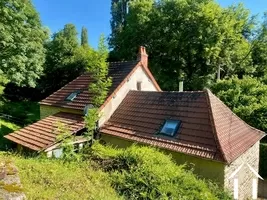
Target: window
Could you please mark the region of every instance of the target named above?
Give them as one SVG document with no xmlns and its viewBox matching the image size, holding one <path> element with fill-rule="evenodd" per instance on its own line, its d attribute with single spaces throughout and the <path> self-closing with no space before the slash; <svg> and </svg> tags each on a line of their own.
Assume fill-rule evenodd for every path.
<svg viewBox="0 0 267 200">
<path fill-rule="evenodd" d="M 72 93 L 64 100 L 69 101 L 73 101 L 77 96 L 80 92 L 81 91 L 76 91 Z"/>
<path fill-rule="evenodd" d="M 142 90 L 142 86 L 141 88 L 142 85 L 142 82 L 137 82 L 137 90 L 140 91 Z"/>
<path fill-rule="evenodd" d="M 179 120 L 166 120 L 160 132 L 160 134 L 161 134 L 173 137 L 177 132 L 181 124 L 181 121 Z"/>
</svg>

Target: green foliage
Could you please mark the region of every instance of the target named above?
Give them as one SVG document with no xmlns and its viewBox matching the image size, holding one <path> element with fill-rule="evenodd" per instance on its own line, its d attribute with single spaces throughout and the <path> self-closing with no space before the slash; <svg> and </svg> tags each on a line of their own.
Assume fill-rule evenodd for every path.
<svg viewBox="0 0 267 200">
<path fill-rule="evenodd" d="M 63 124 L 64 123 L 58 122 L 57 121 L 56 126 L 55 133 L 53 134 L 57 135 L 56 140 L 56 142 L 60 142 L 60 144 L 59 148 L 63 149 L 62 150 L 62 154 L 61 158 L 65 161 L 79 161 L 80 159 L 80 155 L 75 152 L 74 143 L 73 145 L 74 139 L 74 137 L 68 127 Z"/>
<path fill-rule="evenodd" d="M 259 170 L 259 174 L 264 178 L 266 178 L 267 176 L 267 144 L 263 143 L 261 143 L 260 146 L 260 155 Z"/>
<path fill-rule="evenodd" d="M 3 137 L 4 136 L 19 129 L 20 127 L 17 125 L 13 123 L 0 119 L 0 150 L 5 150 L 9 149 L 10 145 L 11 147 L 11 142 Z"/>
<path fill-rule="evenodd" d="M 267 52 L 267 11 L 264 15 L 262 25 L 261 25 L 257 35 L 256 39 L 253 40 L 253 46 L 252 53 L 253 63 L 256 69 L 256 73 L 254 74 L 258 77 L 261 77 L 267 74 L 267 56 L 266 58 Z"/>
<path fill-rule="evenodd" d="M 88 32 L 86 28 L 84 27 L 82 27 L 81 40 L 81 45 L 84 46 L 88 46 L 89 45 L 88 40 Z"/>
<path fill-rule="evenodd" d="M 201 0 L 197 1 L 187 0 L 163 0 L 157 1 L 151 0 L 129 1 L 129 13 L 119 14 L 123 11 L 117 8 L 117 3 L 112 8 L 112 23 L 114 27 L 110 39 L 110 45 L 114 49 L 112 54 L 119 55 L 119 59 L 131 59 L 135 57 L 136 47 L 140 45 L 145 45 L 148 49 L 150 56 L 150 66 L 159 83 L 163 89 L 170 90 L 177 90 L 182 72 L 184 75 L 185 88 L 191 90 L 201 89 L 206 86 L 210 85 L 215 79 L 215 75 L 219 65 L 222 70 L 221 77 L 228 77 L 236 74 L 240 76 L 253 73 L 255 69 L 252 65 L 251 50 L 251 43 L 244 36 L 245 34 L 249 35 L 255 29 L 254 21 L 250 19 L 249 11 L 240 5 L 223 8 L 213 0 Z M 123 20 L 119 17 L 124 15 Z M 115 2 L 126 2 L 124 1 L 113 1 Z"/>
<path fill-rule="evenodd" d="M 25 125 L 33 123 L 40 119 L 40 107 L 38 103 L 39 102 L 23 101 L 16 102 L 8 101 L 3 101 L 3 103 L 4 104 L 0 105 L 0 113 L 3 113 L 11 116 L 17 118 L 17 120 L 19 120 L 18 124 Z"/>
<path fill-rule="evenodd" d="M 220 81 L 212 86 L 212 91 L 229 107 L 242 119 L 252 126 L 256 128 L 260 129 L 266 132 L 267 130 L 267 85 L 260 81 L 259 79 L 246 76 L 242 78 L 244 79 L 239 79 L 236 77 L 226 80 Z"/>
<path fill-rule="evenodd" d="M 27 158 L 19 156 L 0 153 L 0 160 L 7 159 L 12 159 L 19 170 L 19 175 L 22 182 L 24 192 L 28 199 L 42 199 L 46 200 L 55 199 L 74 200 L 79 199 L 87 199 L 94 200 L 105 199 L 116 200 L 121 199 L 112 188 L 108 179 L 108 175 L 98 169 L 93 169 L 88 163 L 66 162 L 59 160 L 36 158 Z"/>
<path fill-rule="evenodd" d="M 165 155 L 154 149 L 147 147 L 141 147 L 133 146 L 125 150 L 115 150 L 109 147 L 105 147 L 95 143 L 93 146 L 92 159 L 95 160 L 109 173 L 112 184 L 116 191 L 126 199 L 231 199 L 230 196 L 215 185 L 211 183 L 208 188 L 207 183 L 197 178 L 190 172 L 185 170 L 183 166 L 178 166 L 173 162 L 169 156 Z"/>
<path fill-rule="evenodd" d="M 76 63 L 75 57 L 75 53 L 79 45 L 77 36 L 78 34 L 75 25 L 71 24 L 66 24 L 63 29 L 56 33 L 52 36 L 52 40 L 47 42 L 45 45 L 47 51 L 46 56 L 46 61 L 44 67 L 44 76 L 40 82 L 38 87 L 40 87 L 48 95 L 60 88 L 78 76 L 81 72 L 83 70 L 81 66 Z"/>
<path fill-rule="evenodd" d="M 0 61 L 1 59 L 0 68 L 0 91 L 3 83 L 3 77 L 20 86 L 24 86 L 27 85 L 33 87 L 36 85 L 36 81 L 41 75 L 43 70 L 42 66 L 45 60 L 45 50 L 43 46 L 44 41 L 47 39 L 47 30 L 44 30 L 41 24 L 38 13 L 36 11 L 30 0 L 21 1 L 11 0 L 2 0 L 0 3 L 0 27 L 1 31 L 0 38 Z M 5 77 L 1 76 L 5 73 Z"/>
<path fill-rule="evenodd" d="M 93 135 L 95 130 L 96 130 L 96 123 L 98 123 L 98 120 L 100 116 L 99 111 L 100 106 L 103 104 L 107 96 L 109 88 L 111 85 L 111 79 L 108 75 L 108 65 L 107 61 L 108 51 L 107 47 L 105 43 L 105 38 L 102 34 L 99 41 L 98 50 L 96 51 L 89 48 L 89 53 L 86 54 L 86 59 L 83 59 L 86 61 L 87 71 L 91 76 L 93 80 L 89 85 L 88 91 L 92 94 L 92 96 L 89 101 L 94 107 L 87 112 L 89 113 L 85 116 L 85 120 L 87 131 L 87 136 L 93 139 Z"/>
</svg>

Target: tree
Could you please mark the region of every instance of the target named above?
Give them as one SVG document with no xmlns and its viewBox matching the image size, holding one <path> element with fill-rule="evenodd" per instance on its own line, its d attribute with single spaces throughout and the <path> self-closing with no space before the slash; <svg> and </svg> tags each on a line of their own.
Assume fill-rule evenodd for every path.
<svg viewBox="0 0 267 200">
<path fill-rule="evenodd" d="M 94 81 L 90 83 L 88 89 L 91 95 L 90 103 L 95 107 L 87 111 L 88 113 L 85 118 L 85 122 L 87 130 L 87 136 L 93 140 L 94 139 L 93 135 L 96 128 L 96 124 L 100 117 L 99 108 L 104 102 L 106 98 L 112 81 L 110 77 L 108 77 L 108 65 L 107 61 L 108 53 L 108 49 L 105 43 L 105 38 L 102 34 L 99 41 L 98 50 L 88 49 L 87 53 L 83 54 L 84 55 L 82 59 L 84 61 L 86 61 L 87 68 L 87 72 L 90 74 Z"/>
<path fill-rule="evenodd" d="M 126 17 L 128 9 L 128 2 L 131 0 L 112 0 L 111 3 L 111 12 L 112 18 L 110 22 L 112 34 L 111 32 L 111 41 L 109 42 L 113 43 L 113 41 L 112 40 L 116 38 L 118 33 L 121 32 L 122 29 L 125 24 L 124 24 L 126 21 Z"/>
<path fill-rule="evenodd" d="M 252 55 L 253 63 L 253 64 L 256 69 L 255 76 L 258 77 L 262 77 L 267 75 L 267 32 L 267 12 L 265 13 L 264 14 L 263 21 L 256 33 L 256 37 L 253 41 Z"/>
<path fill-rule="evenodd" d="M 81 40 L 81 45 L 83 46 L 87 46 L 89 44 L 88 41 L 88 32 L 86 28 L 84 27 L 82 27 Z"/>
<path fill-rule="evenodd" d="M 36 85 L 36 81 L 42 73 L 43 69 L 43 64 L 45 60 L 45 50 L 43 46 L 44 41 L 47 39 L 47 31 L 43 28 L 38 14 L 32 4 L 30 0 L 21 1 L 11 0 L 2 0 L 0 3 L 0 27 L 1 31 L 0 38 L 0 73 L 1 85 L 8 80 L 20 86 L 28 86 L 33 87 Z M 2 77 L 4 73 L 5 77 Z"/>
<path fill-rule="evenodd" d="M 230 108 L 242 119 L 252 126 L 262 130 L 266 132 L 267 130 L 267 85 L 262 82 L 256 78 L 248 77 L 250 76 L 246 76 L 242 78 L 244 79 L 239 79 L 236 77 L 226 80 L 220 81 L 212 86 L 212 91 Z"/>
<path fill-rule="evenodd" d="M 63 86 L 75 78 L 80 74 L 82 70 L 80 66 L 75 64 L 75 53 L 79 45 L 77 36 L 78 34 L 75 25 L 71 24 L 66 24 L 63 29 L 56 33 L 52 36 L 52 40 L 47 42 L 45 46 L 47 50 L 46 61 L 44 67 L 44 76 L 40 82 L 39 88 L 44 88 L 45 96 L 55 91 Z"/>
<path fill-rule="evenodd" d="M 147 47 L 150 57 L 150 66 L 162 88 L 168 90 L 177 90 L 180 80 L 184 79 L 186 89 L 192 90 L 201 89 L 215 81 L 216 73 L 220 66 L 222 78 L 231 76 L 236 74 L 241 77 L 245 74 L 249 74 L 253 73 L 252 61 L 250 52 L 251 44 L 244 36 L 245 30 L 250 30 L 251 21 L 249 17 L 249 11 L 241 5 L 222 8 L 218 4 L 211 0 L 200 0 L 196 1 L 190 0 L 163 0 L 157 1 L 151 0 L 129 1 L 129 13 L 126 15 L 124 24 L 111 35 L 109 41 L 114 54 L 118 54 L 120 59 L 134 59 L 136 46 L 143 45 Z M 116 21 L 117 13 L 112 15 L 112 21 Z"/>
</svg>

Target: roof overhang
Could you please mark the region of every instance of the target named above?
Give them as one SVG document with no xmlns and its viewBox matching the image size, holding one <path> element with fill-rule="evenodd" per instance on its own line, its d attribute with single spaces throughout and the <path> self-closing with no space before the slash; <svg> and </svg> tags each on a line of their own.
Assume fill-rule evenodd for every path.
<svg viewBox="0 0 267 200">
<path fill-rule="evenodd" d="M 57 138 L 59 124 L 66 128 L 71 134 L 74 134 L 81 130 L 85 128 L 83 116 L 81 115 L 59 112 L 59 113 L 49 116 L 19 130 L 4 136 L 7 139 L 23 146 L 35 151 L 41 151 L 45 149 L 55 143 Z"/>
</svg>

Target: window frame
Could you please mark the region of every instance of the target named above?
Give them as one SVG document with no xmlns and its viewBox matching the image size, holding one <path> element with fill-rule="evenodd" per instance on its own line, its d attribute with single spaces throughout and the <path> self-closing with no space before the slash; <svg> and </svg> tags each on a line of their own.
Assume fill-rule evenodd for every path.
<svg viewBox="0 0 267 200">
<path fill-rule="evenodd" d="M 175 137 L 177 134 L 179 129 L 180 129 L 182 121 L 181 123 L 181 120 L 169 119 L 165 119 L 164 123 L 161 127 L 159 133 L 159 134 L 170 137 Z M 164 127 L 165 127 L 168 122 L 175 122 L 176 124 L 176 125 L 174 129 L 173 134 L 168 134 L 165 132 L 163 132 Z"/>
<path fill-rule="evenodd" d="M 71 93 L 65 98 L 65 101 L 70 101 L 70 102 L 74 100 L 81 92 L 82 91 L 75 91 Z M 74 94 L 76 95 L 72 98 L 70 99 L 68 98 L 72 95 Z"/>
</svg>

